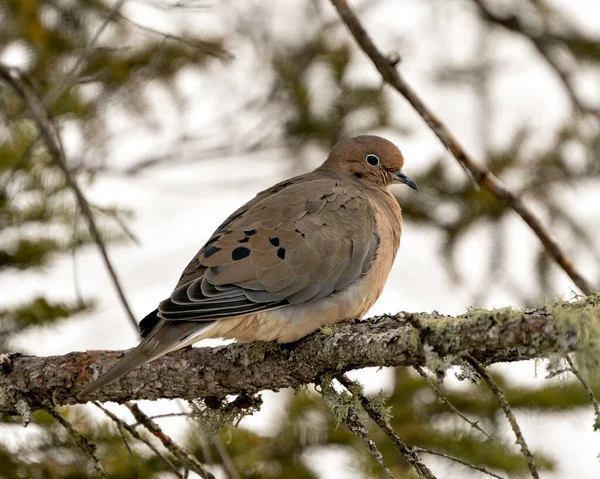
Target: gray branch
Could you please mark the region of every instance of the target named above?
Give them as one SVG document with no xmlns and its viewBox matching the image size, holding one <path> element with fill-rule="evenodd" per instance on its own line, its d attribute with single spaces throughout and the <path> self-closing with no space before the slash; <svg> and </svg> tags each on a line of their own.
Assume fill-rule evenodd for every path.
<svg viewBox="0 0 600 479">
<path fill-rule="evenodd" d="M 346 371 L 367 367 L 406 366 L 423 366 L 439 371 L 453 364 L 462 364 L 467 354 L 485 365 L 544 357 L 576 351 L 583 355 L 596 356 L 600 329 L 600 293 L 574 302 L 562 302 L 539 309 L 515 310 L 508 308 L 493 310 L 471 310 L 457 317 L 421 313 L 417 314 L 406 313 L 345 322 L 333 327 L 328 327 L 295 343 L 282 345 L 275 343 L 234 344 L 215 348 L 189 348 L 170 354 L 131 372 L 123 378 L 91 396 L 92 400 L 122 402 L 141 399 L 180 398 L 189 400 L 208 397 L 222 398 L 229 394 L 250 393 L 298 386 L 315 382 L 325 374 L 336 376 Z M 13 355 L 3 358 L 0 373 L 0 413 L 17 414 L 26 404 L 31 410 L 48 405 L 77 404 L 76 394 L 125 355 L 120 351 L 71 352 L 63 356 L 43 357 Z"/>
</svg>

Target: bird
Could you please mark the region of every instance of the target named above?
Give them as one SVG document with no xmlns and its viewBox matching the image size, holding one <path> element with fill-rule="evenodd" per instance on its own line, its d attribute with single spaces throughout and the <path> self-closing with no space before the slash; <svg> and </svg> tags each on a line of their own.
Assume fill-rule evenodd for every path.
<svg viewBox="0 0 600 479">
<path fill-rule="evenodd" d="M 184 270 L 172 294 L 139 323 L 141 343 L 77 396 L 82 399 L 145 363 L 206 338 L 234 339 L 240 342 L 264 341 L 293 342 L 324 326 L 364 316 L 381 294 L 400 246 L 402 227 L 401 208 L 388 186 L 402 182 L 418 192 L 417 184 L 403 173 L 404 156 L 392 142 L 379 136 L 361 135 L 340 141 L 333 147 L 324 163 L 314 170 L 281 182 L 265 190 L 231 214 L 216 230 Z"/>
</svg>

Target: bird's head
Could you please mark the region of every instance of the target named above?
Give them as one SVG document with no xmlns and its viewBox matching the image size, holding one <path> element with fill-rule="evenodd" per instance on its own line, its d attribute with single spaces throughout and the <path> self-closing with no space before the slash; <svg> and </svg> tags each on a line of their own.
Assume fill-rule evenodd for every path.
<svg viewBox="0 0 600 479">
<path fill-rule="evenodd" d="M 399 149 L 392 142 L 377 136 L 363 135 L 340 141 L 335 145 L 322 167 L 326 169 L 342 172 L 362 181 L 369 182 L 378 186 L 383 187 L 396 183 L 403 183 L 418 191 L 416 183 L 403 173 L 404 158 Z"/>
</svg>

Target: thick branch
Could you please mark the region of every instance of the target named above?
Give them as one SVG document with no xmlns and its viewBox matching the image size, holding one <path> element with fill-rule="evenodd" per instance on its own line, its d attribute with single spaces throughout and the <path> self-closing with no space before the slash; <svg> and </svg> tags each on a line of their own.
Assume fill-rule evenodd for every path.
<svg viewBox="0 0 600 479">
<path fill-rule="evenodd" d="M 181 398 L 189 400 L 211 396 L 222 397 L 243 392 L 253 393 L 268 389 L 272 390 L 312 383 L 325 374 L 335 375 L 358 368 L 383 366 L 427 366 L 438 370 L 439 366 L 461 363 L 468 353 L 483 364 L 539 358 L 554 353 L 577 351 L 589 352 L 600 329 L 600 294 L 577 302 L 557 304 L 543 309 L 518 311 L 509 308 L 487 311 L 474 309 L 459 317 L 407 313 L 346 322 L 325 329 L 293 344 L 259 343 L 208 348 L 189 348 L 170 354 L 131 372 L 119 381 L 92 396 L 94 400 L 122 402 L 138 399 Z M 41 404 L 73 404 L 78 402 L 75 396 L 100 373 L 105 371 L 123 356 L 123 352 L 92 351 L 51 357 L 15 356 L 0 372 L 0 413 L 17 414 L 18 404 L 27 401 L 34 410 Z"/>
</svg>

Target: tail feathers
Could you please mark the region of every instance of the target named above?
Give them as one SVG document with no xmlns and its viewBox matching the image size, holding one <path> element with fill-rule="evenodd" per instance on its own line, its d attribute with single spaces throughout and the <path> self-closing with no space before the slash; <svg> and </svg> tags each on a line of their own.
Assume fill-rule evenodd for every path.
<svg viewBox="0 0 600 479">
<path fill-rule="evenodd" d="M 141 338 L 146 338 L 151 332 L 159 323 L 161 318 L 158 315 L 158 309 L 156 309 L 150 313 L 140 321 L 138 326 Z"/>
<path fill-rule="evenodd" d="M 78 394 L 77 398 L 81 400 L 138 367 L 170 352 L 191 344 L 190 338 L 198 336 L 214 323 L 208 322 L 201 323 L 190 321 L 166 322 L 155 328 L 155 333 L 147 337 L 136 347 L 104 374 Z"/>
</svg>

